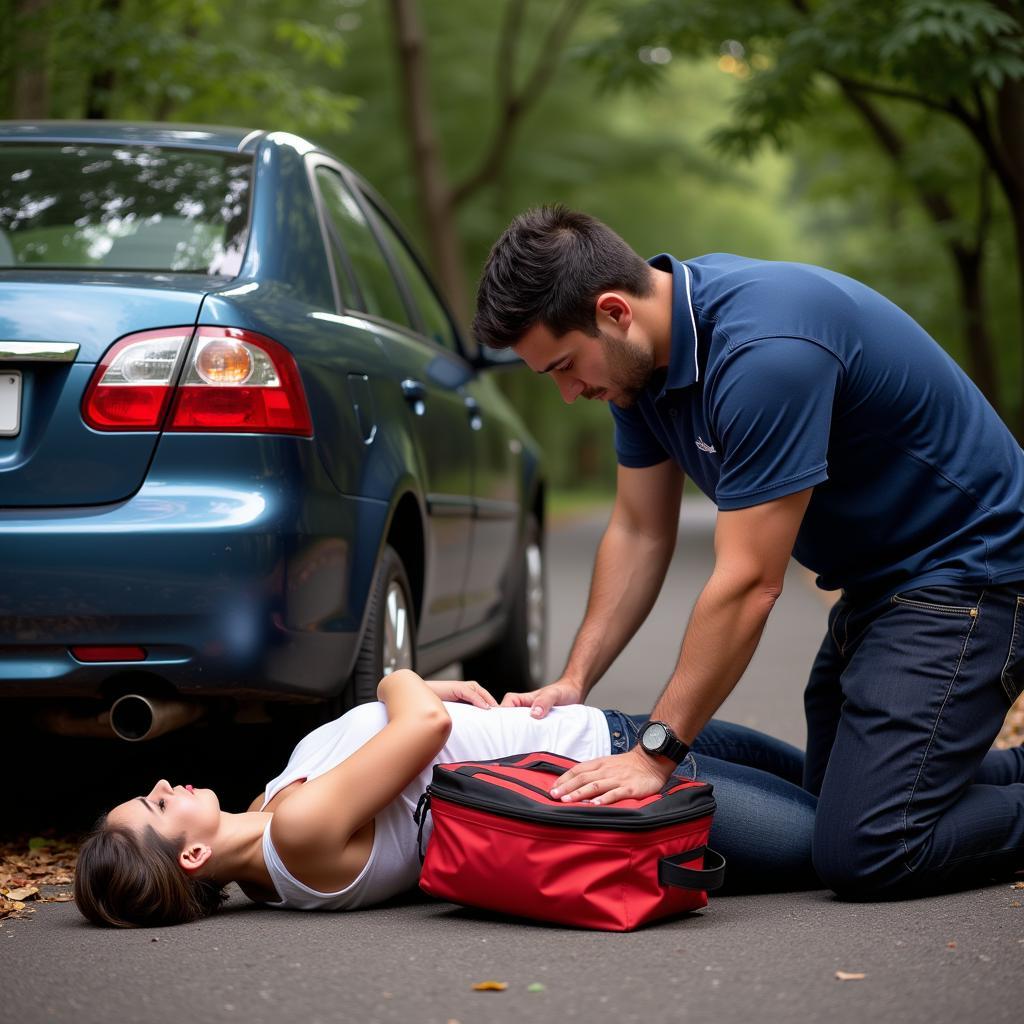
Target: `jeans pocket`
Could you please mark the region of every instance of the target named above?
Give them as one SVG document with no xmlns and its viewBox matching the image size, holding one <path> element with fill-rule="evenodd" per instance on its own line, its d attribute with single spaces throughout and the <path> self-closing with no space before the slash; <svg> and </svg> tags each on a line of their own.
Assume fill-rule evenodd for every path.
<svg viewBox="0 0 1024 1024">
<path fill-rule="evenodd" d="M 891 599 L 891 603 L 941 615 L 978 617 L 978 591 L 972 588 L 951 586 L 928 586 L 894 594 Z"/>
<path fill-rule="evenodd" d="M 1022 632 L 1024 632 L 1024 596 L 1017 595 L 1008 655 L 1001 673 L 1001 682 L 1004 689 L 1011 702 L 1015 702 L 1024 690 L 1024 656 L 1022 656 Z"/>
<path fill-rule="evenodd" d="M 696 780 L 698 768 L 696 759 L 694 754 L 690 751 L 672 772 L 673 776 L 691 781 Z"/>
</svg>

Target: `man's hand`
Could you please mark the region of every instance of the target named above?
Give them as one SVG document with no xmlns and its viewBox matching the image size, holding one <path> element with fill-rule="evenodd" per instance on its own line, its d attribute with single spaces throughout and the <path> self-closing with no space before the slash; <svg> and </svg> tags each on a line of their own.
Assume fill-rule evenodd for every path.
<svg viewBox="0 0 1024 1024">
<path fill-rule="evenodd" d="M 437 697 L 443 701 L 467 703 L 477 707 L 486 709 L 498 706 L 497 702 L 488 691 L 475 681 L 424 680 L 425 685 L 433 691 Z"/>
<path fill-rule="evenodd" d="M 581 703 L 583 699 L 582 688 L 563 677 L 555 682 L 537 690 L 523 693 L 507 693 L 501 703 L 501 707 L 530 707 L 532 718 L 544 718 L 553 706 L 560 706 Z"/>
<path fill-rule="evenodd" d="M 658 793 L 670 776 L 675 767 L 668 759 L 653 757 L 636 748 L 627 752 L 581 763 L 563 775 L 551 790 L 551 796 L 566 802 L 585 801 L 597 804 L 609 804 L 625 798 L 640 798 Z"/>
</svg>

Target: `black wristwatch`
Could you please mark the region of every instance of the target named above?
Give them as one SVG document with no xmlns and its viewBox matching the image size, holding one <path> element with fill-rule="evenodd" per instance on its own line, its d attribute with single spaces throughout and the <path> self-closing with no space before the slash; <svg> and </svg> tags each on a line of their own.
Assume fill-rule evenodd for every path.
<svg viewBox="0 0 1024 1024">
<path fill-rule="evenodd" d="M 669 758 L 677 763 L 681 762 L 690 751 L 690 746 L 678 738 L 666 723 L 655 720 L 649 720 L 639 731 L 639 744 L 646 753 L 653 756 L 658 755 Z"/>
</svg>

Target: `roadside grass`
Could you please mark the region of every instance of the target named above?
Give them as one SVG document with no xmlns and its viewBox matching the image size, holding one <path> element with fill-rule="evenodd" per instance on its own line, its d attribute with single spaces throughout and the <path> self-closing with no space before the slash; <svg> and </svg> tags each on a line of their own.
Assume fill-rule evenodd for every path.
<svg viewBox="0 0 1024 1024">
<path fill-rule="evenodd" d="M 547 512 L 549 524 L 555 528 L 602 511 L 609 511 L 614 500 L 614 492 L 601 488 L 585 489 L 552 490 L 547 497 Z"/>
</svg>

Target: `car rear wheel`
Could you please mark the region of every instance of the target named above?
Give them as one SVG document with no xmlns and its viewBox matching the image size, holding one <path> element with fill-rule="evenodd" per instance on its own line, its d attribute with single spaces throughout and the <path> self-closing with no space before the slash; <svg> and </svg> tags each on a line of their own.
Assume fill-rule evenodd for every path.
<svg viewBox="0 0 1024 1024">
<path fill-rule="evenodd" d="M 497 642 L 490 647 L 463 661 L 464 677 L 478 680 L 499 700 L 508 692 L 522 692 L 536 689 L 545 684 L 547 639 L 546 578 L 542 532 L 538 520 L 529 516 L 515 569 L 512 599 L 506 629 Z"/>
<path fill-rule="evenodd" d="M 415 614 L 410 585 L 400 557 L 393 548 L 385 545 L 376 573 L 370 597 L 367 623 L 353 677 L 355 702 L 359 704 L 376 700 L 376 688 L 382 676 L 403 668 L 415 668 L 416 655 Z"/>
</svg>

